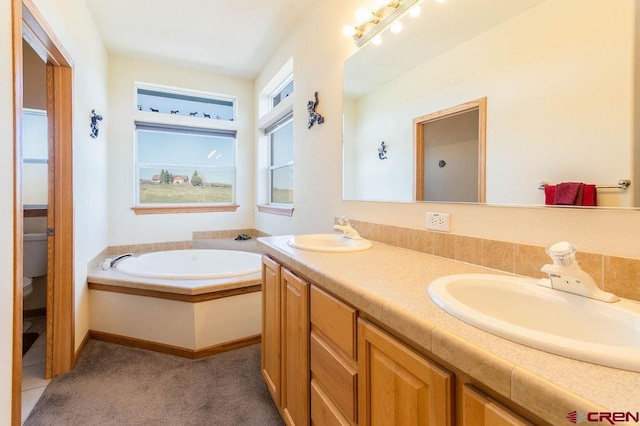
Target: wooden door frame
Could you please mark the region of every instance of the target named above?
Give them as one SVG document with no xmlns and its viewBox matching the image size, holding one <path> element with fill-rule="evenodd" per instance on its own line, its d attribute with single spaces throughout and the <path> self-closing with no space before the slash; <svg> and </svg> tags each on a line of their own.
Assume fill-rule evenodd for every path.
<svg viewBox="0 0 640 426">
<path fill-rule="evenodd" d="M 424 201 L 424 155 L 425 150 L 424 143 L 424 124 L 438 120 L 474 110 L 478 110 L 478 202 L 483 204 L 486 200 L 486 128 L 487 106 L 487 97 L 479 99 L 429 114 L 418 117 L 413 120 L 414 128 L 414 142 L 416 155 L 415 170 L 416 181 L 415 182 L 415 201 Z"/>
<path fill-rule="evenodd" d="M 14 192 L 13 196 L 14 228 L 14 291 L 12 387 L 12 425 L 21 425 L 22 359 L 22 328 L 23 302 L 22 298 L 23 252 L 22 154 L 23 62 L 22 42 L 24 38 L 47 64 L 47 98 L 49 143 L 49 177 L 48 227 L 53 224 L 55 236 L 49 238 L 48 249 L 47 320 L 46 378 L 52 377 L 70 370 L 74 361 L 74 281 L 72 159 L 72 61 L 32 0 L 12 0 L 13 73 L 14 93 L 13 99 L 14 127 Z"/>
</svg>

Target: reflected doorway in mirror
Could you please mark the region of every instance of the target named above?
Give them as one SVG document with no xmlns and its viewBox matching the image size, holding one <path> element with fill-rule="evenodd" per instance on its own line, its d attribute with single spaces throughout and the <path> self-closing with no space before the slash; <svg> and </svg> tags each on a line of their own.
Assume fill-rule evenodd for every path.
<svg viewBox="0 0 640 426">
<path fill-rule="evenodd" d="M 415 118 L 414 127 L 416 157 L 416 201 L 449 202 L 485 202 L 486 170 L 485 158 L 486 144 L 486 97 Z"/>
</svg>

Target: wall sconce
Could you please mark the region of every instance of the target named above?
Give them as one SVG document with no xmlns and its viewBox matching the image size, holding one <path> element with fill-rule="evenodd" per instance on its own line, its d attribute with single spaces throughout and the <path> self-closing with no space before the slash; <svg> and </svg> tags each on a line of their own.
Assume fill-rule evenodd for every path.
<svg viewBox="0 0 640 426">
<path fill-rule="evenodd" d="M 380 33 L 388 27 L 392 27 L 392 32 L 398 32 L 402 30 L 402 24 L 397 20 L 409 11 L 410 16 L 415 17 L 419 15 L 420 11 L 419 4 L 424 0 L 390 0 L 373 12 L 369 12 L 361 8 L 356 14 L 358 25 L 354 26 L 347 25 L 343 29 L 343 33 L 347 36 L 353 37 L 356 46 L 361 47 L 369 41 L 371 41 L 375 44 L 379 44 L 382 40 Z"/>
</svg>

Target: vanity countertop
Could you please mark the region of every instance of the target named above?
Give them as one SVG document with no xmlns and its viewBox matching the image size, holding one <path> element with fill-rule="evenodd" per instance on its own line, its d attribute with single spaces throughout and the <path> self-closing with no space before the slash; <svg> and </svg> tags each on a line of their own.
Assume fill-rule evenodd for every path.
<svg viewBox="0 0 640 426">
<path fill-rule="evenodd" d="M 365 251 L 335 254 L 300 250 L 287 245 L 290 236 L 260 237 L 258 242 L 263 251 L 285 266 L 294 270 L 437 356 L 552 424 L 566 424 L 566 416 L 570 411 L 597 412 L 619 411 L 637 413 L 640 409 L 640 373 L 606 367 L 563 357 L 528 347 L 488 333 L 469 325 L 440 309 L 428 296 L 427 287 L 433 279 L 452 274 L 481 273 L 505 273 L 419 252 L 374 242 L 372 248 Z"/>
</svg>

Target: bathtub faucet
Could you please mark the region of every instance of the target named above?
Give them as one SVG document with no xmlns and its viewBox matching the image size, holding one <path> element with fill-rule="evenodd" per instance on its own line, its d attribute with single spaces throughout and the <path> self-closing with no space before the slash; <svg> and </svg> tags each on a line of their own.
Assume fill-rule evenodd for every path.
<svg viewBox="0 0 640 426">
<path fill-rule="evenodd" d="M 133 255 L 132 253 L 125 253 L 127 254 L 123 254 L 116 257 L 111 260 L 110 265 L 111 268 L 115 266 L 118 262 L 125 258 L 130 257 L 134 256 Z"/>
<path fill-rule="evenodd" d="M 342 232 L 343 237 L 355 240 L 361 240 L 363 239 L 355 229 L 351 225 L 348 220 L 346 216 L 342 216 L 337 219 L 337 224 L 333 226 L 334 231 L 338 231 Z"/>
</svg>

